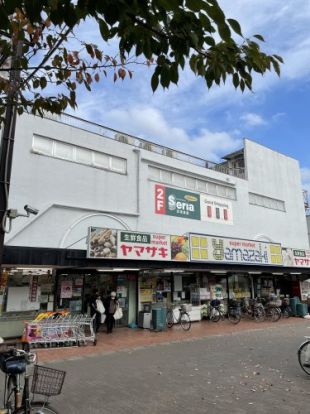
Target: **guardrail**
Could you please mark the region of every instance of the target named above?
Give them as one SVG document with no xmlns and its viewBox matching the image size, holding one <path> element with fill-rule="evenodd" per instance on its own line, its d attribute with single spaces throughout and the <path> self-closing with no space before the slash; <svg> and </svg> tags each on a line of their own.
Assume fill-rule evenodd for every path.
<svg viewBox="0 0 310 414">
<path fill-rule="evenodd" d="M 232 168 L 225 165 L 225 163 L 219 164 L 198 157 L 192 156 L 183 152 L 148 141 L 119 131 L 111 128 L 67 114 L 58 115 L 52 114 L 46 114 L 45 117 L 52 120 L 77 128 L 100 135 L 106 138 L 112 139 L 126 144 L 162 155 L 167 156 L 182 161 L 223 173 L 224 174 L 233 176 L 244 179 L 245 177 L 245 172 L 244 168 Z"/>
</svg>

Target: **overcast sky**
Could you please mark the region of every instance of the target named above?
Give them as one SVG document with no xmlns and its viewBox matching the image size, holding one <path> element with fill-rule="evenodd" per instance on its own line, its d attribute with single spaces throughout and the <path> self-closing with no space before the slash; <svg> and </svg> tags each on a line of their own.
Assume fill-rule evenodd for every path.
<svg viewBox="0 0 310 414">
<path fill-rule="evenodd" d="M 246 38 L 258 33 L 264 36 L 266 43 L 262 46 L 265 51 L 281 55 L 285 61 L 280 79 L 274 73 L 255 78 L 254 85 L 254 93 L 248 92 L 243 94 L 229 85 L 214 88 L 209 91 L 203 82 L 186 69 L 181 75 L 179 85 L 164 91 L 160 88 L 153 94 L 150 85 L 152 70 L 142 67 L 134 67 L 134 79 L 114 84 L 111 77 L 95 88 L 91 95 L 85 91 L 79 93 L 79 105 L 76 115 L 116 129 L 160 143 L 212 161 L 217 161 L 224 155 L 242 147 L 242 139 L 246 137 L 299 160 L 302 170 L 303 186 L 310 191 L 310 146 L 308 142 L 309 129 L 310 85 L 310 0 L 218 0 L 227 16 L 239 20 Z M 90 39 L 97 39 L 97 31 L 88 23 L 79 29 Z"/>
</svg>

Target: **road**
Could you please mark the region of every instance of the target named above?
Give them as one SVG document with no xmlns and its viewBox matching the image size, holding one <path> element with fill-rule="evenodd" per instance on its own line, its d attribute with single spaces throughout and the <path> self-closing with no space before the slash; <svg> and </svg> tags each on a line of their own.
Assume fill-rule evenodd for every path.
<svg viewBox="0 0 310 414">
<path fill-rule="evenodd" d="M 273 324 L 272 328 L 240 332 L 166 344 L 160 344 L 107 354 L 85 356 L 65 361 L 50 363 L 50 366 L 67 370 L 67 376 L 62 395 L 53 399 L 53 406 L 64 414 L 101 414 L 105 413 L 126 414 L 231 413 L 236 414 L 250 413 L 295 414 L 309 412 L 310 388 L 310 378 L 303 374 L 298 364 L 296 353 L 299 345 L 307 333 L 306 327 L 309 322 L 295 324 L 292 318 L 292 323 L 286 326 Z"/>
</svg>

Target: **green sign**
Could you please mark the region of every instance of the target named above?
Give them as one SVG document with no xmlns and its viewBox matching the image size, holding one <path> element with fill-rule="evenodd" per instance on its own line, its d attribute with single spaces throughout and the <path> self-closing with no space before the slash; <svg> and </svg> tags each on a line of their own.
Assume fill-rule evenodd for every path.
<svg viewBox="0 0 310 414">
<path fill-rule="evenodd" d="M 151 240 L 151 235 L 147 233 L 148 234 L 142 233 L 124 232 L 120 232 L 120 238 L 121 242 L 141 243 L 150 244 Z"/>
<path fill-rule="evenodd" d="M 198 194 L 188 192 L 167 187 L 165 188 L 166 214 L 168 215 L 197 220 L 201 220 L 200 207 L 200 195 Z"/>
</svg>

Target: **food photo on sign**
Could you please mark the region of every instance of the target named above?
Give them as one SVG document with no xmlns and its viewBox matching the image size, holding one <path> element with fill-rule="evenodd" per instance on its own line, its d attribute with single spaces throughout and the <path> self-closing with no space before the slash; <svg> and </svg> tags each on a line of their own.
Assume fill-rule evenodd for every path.
<svg viewBox="0 0 310 414">
<path fill-rule="evenodd" d="M 117 258 L 117 230 L 108 228 L 103 228 L 89 227 L 88 246 L 88 257 L 97 258 Z"/>
<path fill-rule="evenodd" d="M 171 260 L 184 261 L 188 261 L 189 259 L 189 238 L 186 236 L 171 235 Z"/>
</svg>

